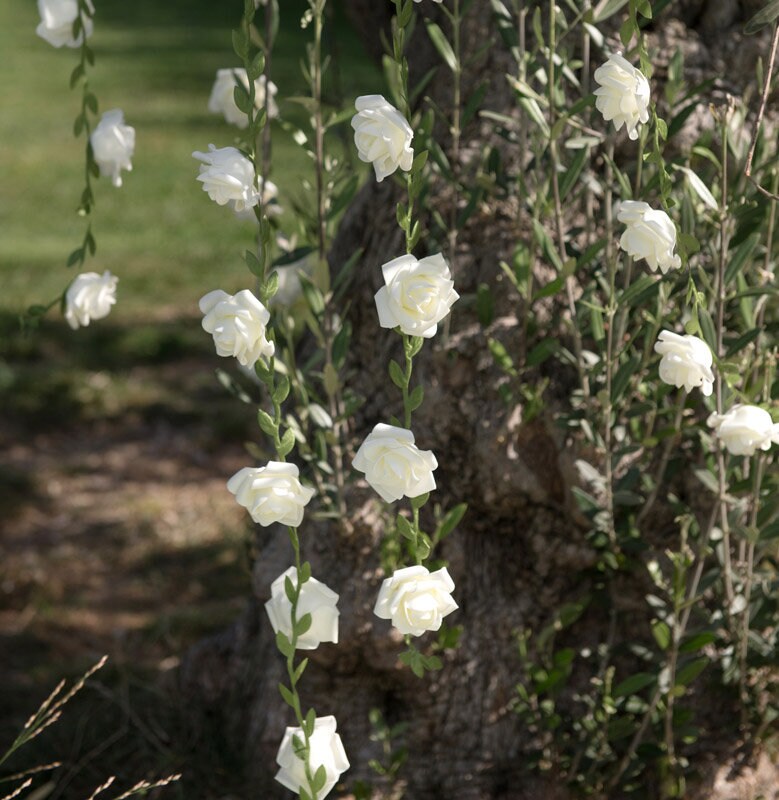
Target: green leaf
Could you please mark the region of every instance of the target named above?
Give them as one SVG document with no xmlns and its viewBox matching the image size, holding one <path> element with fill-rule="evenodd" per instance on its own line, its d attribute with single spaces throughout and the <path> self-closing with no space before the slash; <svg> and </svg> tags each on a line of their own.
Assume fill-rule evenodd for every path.
<svg viewBox="0 0 779 800">
<path fill-rule="evenodd" d="M 304 297 L 309 308 L 315 317 L 319 317 L 324 311 L 325 305 L 324 298 L 320 290 L 304 275 L 300 273 L 299 277 Z"/>
<path fill-rule="evenodd" d="M 425 20 L 427 31 L 432 42 L 439 54 L 450 69 L 454 72 L 457 70 L 457 60 L 454 52 L 444 33 L 437 24 L 429 20 Z"/>
<path fill-rule="evenodd" d="M 682 653 L 693 653 L 716 641 L 718 637 L 713 632 L 707 631 L 685 637 L 682 641 L 679 650 Z"/>
<path fill-rule="evenodd" d="M 285 657 L 289 657 L 294 651 L 290 640 L 283 632 L 279 631 L 276 635 L 275 639 L 277 648 Z"/>
<path fill-rule="evenodd" d="M 303 658 L 295 669 L 293 675 L 295 683 L 299 681 L 309 662 L 308 658 Z"/>
<path fill-rule="evenodd" d="M 467 503 L 460 503 L 448 511 L 439 525 L 435 535 L 439 540 L 444 538 L 450 534 L 459 524 L 463 518 L 466 512 L 468 507 Z"/>
<path fill-rule="evenodd" d="M 675 686 L 687 686 L 694 681 L 709 664 L 709 659 L 706 657 L 701 657 L 686 664 L 678 670 L 675 682 Z"/>
<path fill-rule="evenodd" d="M 651 624 L 652 633 L 660 649 L 665 650 L 669 647 L 671 640 L 671 632 L 669 627 L 665 622 L 658 620 L 653 620 Z"/>
<path fill-rule="evenodd" d="M 258 409 L 257 415 L 259 426 L 264 433 L 269 436 L 274 437 L 276 432 L 276 423 L 270 415 L 262 409 Z"/>
<path fill-rule="evenodd" d="M 299 573 L 299 580 L 301 584 L 303 584 L 310 580 L 312 572 L 310 563 L 306 560 L 301 566 Z"/>
<path fill-rule="evenodd" d="M 311 613 L 307 613 L 297 620 L 294 628 L 295 634 L 299 637 L 305 634 L 310 629 L 312 622 L 312 617 Z"/>
<path fill-rule="evenodd" d="M 251 99 L 246 89 L 243 85 L 236 85 L 233 90 L 233 95 L 235 103 L 239 110 L 248 115 L 252 107 Z"/>
<path fill-rule="evenodd" d="M 248 76 L 250 81 L 256 81 L 263 72 L 265 64 L 265 57 L 263 52 L 261 49 L 253 59 L 247 71 Z"/>
<path fill-rule="evenodd" d="M 393 359 L 389 362 L 389 374 L 392 381 L 397 387 L 403 389 L 407 387 L 407 383 L 405 375 L 399 364 Z"/>
<path fill-rule="evenodd" d="M 536 345 L 533 348 L 527 356 L 525 362 L 527 366 L 537 366 L 543 363 L 550 357 L 556 354 L 560 348 L 559 342 L 555 339 L 547 338 L 542 340 Z"/>
<path fill-rule="evenodd" d="M 291 452 L 295 444 L 295 439 L 294 432 L 291 428 L 286 430 L 281 440 L 278 450 L 279 456 L 286 456 Z"/>
<path fill-rule="evenodd" d="M 633 675 L 626 679 L 616 686 L 612 693 L 612 698 L 619 698 L 635 694 L 656 681 L 656 677 L 649 673 L 641 672 Z"/>
<path fill-rule="evenodd" d="M 427 492 L 416 496 L 410 499 L 410 502 L 413 509 L 421 509 L 428 501 L 430 496 L 430 492 Z"/>
<path fill-rule="evenodd" d="M 420 407 L 424 398 L 424 389 L 422 385 L 418 385 L 410 394 L 408 400 L 408 405 L 411 411 L 414 411 Z"/>
<path fill-rule="evenodd" d="M 278 688 L 281 695 L 285 702 L 291 707 L 295 708 L 294 694 L 288 687 L 281 683 L 279 683 Z"/>
<path fill-rule="evenodd" d="M 290 576 L 286 576 L 284 582 L 284 587 L 286 596 L 290 603 L 295 603 L 296 596 L 297 592 L 296 587 Z"/>
<path fill-rule="evenodd" d="M 248 37 L 243 27 L 232 30 L 232 38 L 233 48 L 236 54 L 244 61 L 248 55 L 248 45 L 249 47 Z"/>
<path fill-rule="evenodd" d="M 779 17 L 779 0 L 772 0 L 753 16 L 746 24 L 743 31 L 747 35 L 752 35 L 767 25 L 771 23 Z"/>
<path fill-rule="evenodd" d="M 315 726 L 316 717 L 315 709 L 311 708 L 307 711 L 303 725 L 304 729 L 309 737 L 313 734 Z"/>
<path fill-rule="evenodd" d="M 312 787 L 317 794 L 323 789 L 327 781 L 327 773 L 324 765 L 320 765 L 317 769 L 313 777 L 313 785 Z"/>
<path fill-rule="evenodd" d="M 398 531 L 403 537 L 412 541 L 416 540 L 416 532 L 410 521 L 400 514 L 396 518 L 396 526 Z"/>
<path fill-rule="evenodd" d="M 290 389 L 290 381 L 286 375 L 281 375 L 273 392 L 272 396 L 274 403 L 281 404 L 287 399 Z"/>
</svg>

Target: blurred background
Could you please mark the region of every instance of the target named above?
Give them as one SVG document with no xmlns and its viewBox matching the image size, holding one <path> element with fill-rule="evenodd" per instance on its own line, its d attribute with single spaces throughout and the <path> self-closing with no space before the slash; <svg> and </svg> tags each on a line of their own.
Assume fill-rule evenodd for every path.
<svg viewBox="0 0 779 800">
<path fill-rule="evenodd" d="M 192 151 L 235 144 L 236 130 L 206 109 L 216 69 L 237 65 L 229 34 L 240 18 L 243 3 L 212 0 L 97 0 L 90 83 L 103 111 L 120 107 L 137 134 L 133 170 L 116 190 L 105 177 L 96 182 L 93 227 L 98 249 L 83 270 L 109 270 L 119 277 L 118 302 L 108 318 L 74 333 L 54 308 L 38 328 L 22 333 L 19 317 L 29 305 L 54 301 L 77 273 L 64 264 L 83 236 L 85 222 L 75 214 L 83 182 L 83 139 L 73 138 L 73 121 L 80 107 L 80 90 L 67 87 L 78 52 L 53 48 L 34 34 L 39 15 L 32 0 L 4 0 L 0 7 L 0 463 L 0 753 L 8 747 L 28 717 L 60 679 L 78 677 L 105 652 L 111 660 L 56 724 L 0 770 L 1 775 L 53 760 L 65 762 L 56 783 L 44 787 L 49 798 L 86 797 L 109 773 L 126 783 L 188 767 L 187 779 L 164 796 L 230 796 L 230 757 L 214 741 L 210 752 L 192 751 L 181 728 L 170 677 L 189 645 L 231 623 L 240 613 L 250 590 L 247 519 L 225 488 L 226 479 L 247 462 L 245 442 L 255 436 L 252 406 L 236 403 L 215 377 L 215 370 L 232 368 L 215 356 L 211 339 L 201 330 L 196 301 L 209 290 L 246 288 L 248 275 L 240 254 L 253 243 L 254 226 L 211 202 L 199 186 Z M 340 54 L 325 91 L 335 107 L 349 107 L 357 94 L 380 91 L 384 81 L 335 3 L 331 3 L 330 46 Z M 283 118 L 305 120 L 299 107 L 282 99 L 306 91 L 300 67 L 310 35 L 299 24 L 307 0 L 282 0 L 282 23 L 271 66 Z M 271 179 L 279 186 L 280 228 L 288 237 L 296 233 L 294 207 L 305 204 L 310 161 L 279 123 L 274 123 Z"/>
</svg>

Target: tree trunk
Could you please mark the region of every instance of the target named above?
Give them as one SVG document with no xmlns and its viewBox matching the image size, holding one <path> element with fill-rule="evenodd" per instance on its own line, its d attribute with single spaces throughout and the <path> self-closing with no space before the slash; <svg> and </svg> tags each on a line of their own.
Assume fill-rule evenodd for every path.
<svg viewBox="0 0 779 800">
<path fill-rule="evenodd" d="M 320 715 L 334 714 L 353 768 L 341 779 L 348 788 L 358 777 L 378 783 L 367 766 L 370 759 L 382 758 L 380 745 L 370 739 L 369 710 L 378 707 L 390 725 L 405 721 L 408 758 L 400 773 L 409 800 L 551 800 L 570 796 L 554 773 L 543 779 L 526 769 L 527 754 L 540 744 L 513 709 L 520 669 L 516 632 L 548 626 L 558 608 L 587 594 L 592 587 L 595 556 L 570 497 L 576 455 L 552 420 L 555 411 L 564 407 L 577 375 L 549 365 L 542 376 L 550 380 L 544 412 L 525 424 L 522 407 L 507 408 L 497 389 L 504 377 L 486 346 L 487 337 L 496 336 L 512 351 L 526 350 L 516 302 L 502 286 L 501 260 L 509 260 L 517 239 L 527 236 L 527 225 L 510 200 L 477 210 L 459 236 L 454 285 L 463 297 L 473 296 L 481 282 L 493 288 L 494 317 L 487 331 L 479 324 L 474 303 L 463 300 L 454 307 L 450 333 L 425 344 L 414 373 L 425 386 L 425 400 L 413 423 L 420 447 L 433 450 L 439 462 L 435 500 L 445 507 L 464 500 L 470 505 L 465 520 L 440 550 L 455 581 L 459 610 L 446 621 L 462 627 L 461 646 L 445 655 L 443 669 L 420 680 L 396 661 L 404 642 L 371 613 L 382 577 L 379 556 L 382 526 L 375 493 L 360 484 L 349 490 L 351 534 L 307 518 L 301 530 L 302 549 L 316 576 L 340 593 L 340 643 L 313 650 L 301 687 L 304 707 L 314 706 Z M 276 749 L 292 716 L 276 690 L 285 673 L 262 604 L 268 599 L 270 583 L 290 564 L 291 552 L 285 530 L 258 529 L 253 597 L 244 616 L 232 629 L 192 650 L 181 671 L 181 688 L 209 729 L 237 758 L 253 797 L 282 798 L 290 794 L 273 782 Z M 348 211 L 329 258 L 333 265 L 342 265 L 357 248 L 363 248 L 351 296 L 353 339 L 350 369 L 355 390 L 367 398 L 352 431 L 358 444 L 378 421 L 399 413 L 398 392 L 385 374 L 389 357 L 398 358 L 399 337 L 378 327 L 372 296 L 380 285 L 380 265 L 404 251 L 394 209 L 401 190 L 391 181 L 368 181 Z M 765 37 L 743 38 L 742 23 L 761 3 L 692 0 L 671 5 L 651 33 L 660 75 L 676 45 L 684 48 L 689 84 L 699 75 L 728 75 L 716 88 L 740 96 L 753 78 L 756 53 L 765 49 Z M 513 65 L 503 47 L 481 45 L 497 40 L 486 0 L 475 0 L 465 21 L 463 40 L 478 59 L 466 74 L 465 98 L 483 79 L 490 83 L 484 106 L 511 116 L 518 112 L 504 76 Z M 714 770 L 736 750 L 738 732 L 710 709 L 710 732 L 697 754 L 701 797 L 714 798 Z M 641 637 L 647 586 L 640 580 L 626 577 L 615 593 L 620 613 L 615 640 Z M 460 168 L 467 172 L 487 142 L 500 149 L 505 162 L 516 162 L 519 155 L 493 133 L 491 123 L 477 120 L 464 133 Z M 591 605 L 565 642 L 579 652 L 609 638 L 609 610 Z M 420 23 L 410 49 L 412 85 L 438 58 Z M 379 41 L 375 2 L 351 0 L 345 4 L 366 39 Z M 440 68 L 428 91 L 444 109 L 449 105 L 450 74 Z M 448 220 L 451 192 L 433 187 L 427 203 Z M 585 673 L 573 678 L 567 702 L 575 691 L 586 691 L 593 661 Z M 560 328 L 562 310 L 551 302 L 546 310 L 550 331 Z M 707 108 L 688 123 L 706 126 Z M 419 10 L 436 16 L 436 7 L 425 1 Z M 722 699 L 722 714 L 730 714 L 730 698 Z"/>
</svg>

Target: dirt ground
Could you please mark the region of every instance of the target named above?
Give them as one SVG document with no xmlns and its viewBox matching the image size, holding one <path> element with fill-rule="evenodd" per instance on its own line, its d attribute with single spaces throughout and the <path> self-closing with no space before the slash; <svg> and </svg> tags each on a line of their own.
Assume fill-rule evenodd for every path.
<svg viewBox="0 0 779 800">
<path fill-rule="evenodd" d="M 105 324 L 72 336 L 54 323 L 22 339 L 8 320 L 0 337 L 0 682 L 0 753 L 4 752 L 26 720 L 61 678 L 75 678 L 106 653 L 110 662 L 53 727 L 0 769 L 14 771 L 56 759 L 64 762 L 50 798 L 84 797 L 111 773 L 127 784 L 175 770 L 186 757 L 186 738 L 176 731 L 176 697 L 161 689 L 191 643 L 229 624 L 240 614 L 250 590 L 247 543 L 252 535 L 245 516 L 225 487 L 226 479 L 250 461 L 242 442 L 253 435 L 251 409 L 231 397 L 213 376 L 220 364 L 195 319 L 167 320 L 135 325 Z"/>
</svg>

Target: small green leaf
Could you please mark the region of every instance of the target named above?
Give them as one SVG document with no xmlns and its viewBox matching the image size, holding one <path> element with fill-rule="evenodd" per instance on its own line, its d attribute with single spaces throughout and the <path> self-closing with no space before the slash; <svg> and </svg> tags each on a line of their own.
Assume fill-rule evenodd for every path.
<svg viewBox="0 0 779 800">
<path fill-rule="evenodd" d="M 656 676 L 645 672 L 640 672 L 631 676 L 618 684 L 611 694 L 614 699 L 619 698 L 638 693 L 643 689 L 656 681 Z"/>
<path fill-rule="evenodd" d="M 403 537 L 412 541 L 416 540 L 416 532 L 413 526 L 406 518 L 399 514 L 396 518 L 396 526 L 398 531 Z"/>
<path fill-rule="evenodd" d="M 453 49 L 440 27 L 435 23 L 427 19 L 425 22 L 428 34 L 434 46 L 448 67 L 455 73 L 457 69 L 457 59 Z"/>
<path fill-rule="evenodd" d="M 424 398 L 424 390 L 422 385 L 418 385 L 410 394 L 408 400 L 408 404 L 411 411 L 414 411 L 420 407 Z"/>
<path fill-rule="evenodd" d="M 276 432 L 276 423 L 270 415 L 262 409 L 258 409 L 257 415 L 259 426 L 264 433 L 269 436 L 274 437 Z"/>
<path fill-rule="evenodd" d="M 289 657 L 294 651 L 290 640 L 283 632 L 279 631 L 276 635 L 275 639 L 277 648 L 285 657 Z"/>
<path fill-rule="evenodd" d="M 286 430 L 281 440 L 278 450 L 278 454 L 283 457 L 289 454 L 295 446 L 295 439 L 294 432 L 291 428 Z"/>
<path fill-rule="evenodd" d="M 663 650 L 668 649 L 671 641 L 671 632 L 669 627 L 665 622 L 658 620 L 653 620 L 651 624 L 652 633 L 659 647 Z"/>
<path fill-rule="evenodd" d="M 463 518 L 466 512 L 468 507 L 467 503 L 460 503 L 448 511 L 438 527 L 437 532 L 437 538 L 442 539 L 450 534 L 459 524 Z"/>
<path fill-rule="evenodd" d="M 771 0 L 748 21 L 744 28 L 745 35 L 752 35 L 767 25 L 773 22 L 779 17 L 779 0 Z"/>
<path fill-rule="evenodd" d="M 299 637 L 305 634 L 310 629 L 312 622 L 312 617 L 311 613 L 306 613 L 298 620 L 296 622 L 294 629 L 295 634 Z"/>
<path fill-rule="evenodd" d="M 296 596 L 297 592 L 296 587 L 290 576 L 286 576 L 284 582 L 284 587 L 286 596 L 290 603 L 295 603 Z"/>
<path fill-rule="evenodd" d="M 294 694 L 288 687 L 281 683 L 279 683 L 278 688 L 281 695 L 285 702 L 291 707 L 295 708 Z"/>
<path fill-rule="evenodd" d="M 397 387 L 402 389 L 406 388 L 407 384 L 406 378 L 403 371 L 398 363 L 393 358 L 389 364 L 389 374 L 392 381 Z"/>
<path fill-rule="evenodd" d="M 290 381 L 286 375 L 282 375 L 279 379 L 273 392 L 272 396 L 274 403 L 279 404 L 283 403 L 288 397 L 290 389 Z"/>
</svg>

